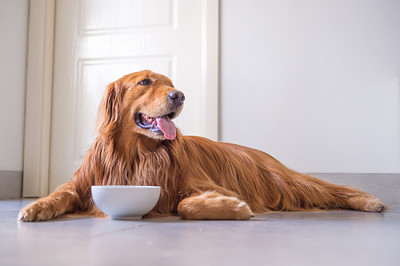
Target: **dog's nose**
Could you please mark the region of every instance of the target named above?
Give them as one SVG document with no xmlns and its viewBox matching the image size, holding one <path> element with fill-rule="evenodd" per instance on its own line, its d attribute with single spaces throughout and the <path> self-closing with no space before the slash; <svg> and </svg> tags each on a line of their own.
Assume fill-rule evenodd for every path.
<svg viewBox="0 0 400 266">
<path fill-rule="evenodd" d="M 181 106 L 185 100 L 185 97 L 183 93 L 179 91 L 173 91 L 168 94 L 168 100 L 172 102 L 177 106 Z"/>
</svg>

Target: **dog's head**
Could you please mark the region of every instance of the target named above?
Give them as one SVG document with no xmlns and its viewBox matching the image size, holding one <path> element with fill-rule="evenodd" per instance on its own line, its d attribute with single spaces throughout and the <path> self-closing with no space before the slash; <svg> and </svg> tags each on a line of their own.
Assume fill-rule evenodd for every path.
<svg viewBox="0 0 400 266">
<path fill-rule="evenodd" d="M 125 131 L 124 133 L 141 134 L 154 139 L 164 140 L 165 139 L 173 140 L 176 136 L 176 129 L 174 124 L 171 120 L 177 117 L 181 112 L 185 98 L 183 93 L 175 89 L 170 79 L 160 74 L 145 70 L 146 71 L 136 72 L 125 76 L 109 85 L 103 98 L 99 111 L 99 128 L 100 134 L 114 135 L 118 132 Z"/>
</svg>

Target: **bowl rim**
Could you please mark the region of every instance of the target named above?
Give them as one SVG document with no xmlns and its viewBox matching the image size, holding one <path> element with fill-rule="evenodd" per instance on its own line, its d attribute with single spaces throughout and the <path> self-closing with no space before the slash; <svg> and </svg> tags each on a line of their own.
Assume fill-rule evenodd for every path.
<svg viewBox="0 0 400 266">
<path fill-rule="evenodd" d="M 90 187 L 95 188 L 133 188 L 144 189 L 144 188 L 157 189 L 161 187 L 159 186 L 142 186 L 126 185 L 93 185 Z"/>
</svg>

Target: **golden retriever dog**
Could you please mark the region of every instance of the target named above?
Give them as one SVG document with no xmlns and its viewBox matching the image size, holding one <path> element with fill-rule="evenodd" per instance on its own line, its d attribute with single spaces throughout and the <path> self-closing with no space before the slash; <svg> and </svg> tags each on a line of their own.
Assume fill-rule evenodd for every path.
<svg viewBox="0 0 400 266">
<path fill-rule="evenodd" d="M 84 212 L 105 216 L 94 205 L 91 194 L 91 185 L 148 185 L 161 187 L 161 194 L 158 202 L 149 214 L 178 215 L 185 219 L 227 219 L 244 220 L 249 219 L 256 213 L 272 211 L 291 211 L 321 209 L 348 209 L 372 212 L 381 212 L 386 208 L 378 198 L 354 188 L 331 184 L 307 175 L 290 170 L 273 157 L 261 151 L 233 144 L 215 142 L 205 138 L 192 136 L 183 136 L 175 126 L 172 120 L 178 116 L 182 110 L 185 98 L 184 94 L 176 89 L 168 77 L 147 70 L 127 75 L 109 85 L 102 100 L 99 110 L 98 127 L 98 135 L 79 168 L 69 182 L 62 185 L 53 193 L 26 206 L 20 211 L 18 219 L 22 221 L 33 221 L 48 220 L 66 213 Z"/>
</svg>

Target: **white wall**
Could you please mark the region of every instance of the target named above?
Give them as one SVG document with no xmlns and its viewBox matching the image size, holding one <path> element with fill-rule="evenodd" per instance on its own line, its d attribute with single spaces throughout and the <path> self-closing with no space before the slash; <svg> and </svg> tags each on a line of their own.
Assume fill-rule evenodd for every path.
<svg viewBox="0 0 400 266">
<path fill-rule="evenodd" d="M 311 0 L 272 1 L 260 0 L 221 0 L 221 140 L 258 148 L 269 153 L 290 167 L 303 172 L 319 172 L 400 173 L 400 1 L 334 0 L 319 1 Z"/>
<path fill-rule="evenodd" d="M 0 0 L 0 34 L 1 38 L 0 47 L 0 125 L 0 170 L 17 171 L 22 171 L 23 147 L 24 104 L 25 84 L 26 58 L 27 37 L 28 15 L 28 0 Z"/>
</svg>

